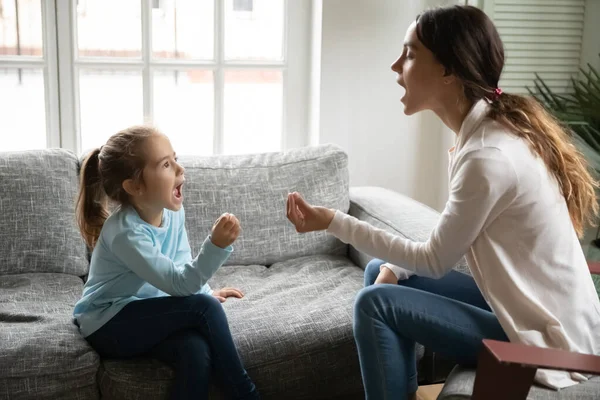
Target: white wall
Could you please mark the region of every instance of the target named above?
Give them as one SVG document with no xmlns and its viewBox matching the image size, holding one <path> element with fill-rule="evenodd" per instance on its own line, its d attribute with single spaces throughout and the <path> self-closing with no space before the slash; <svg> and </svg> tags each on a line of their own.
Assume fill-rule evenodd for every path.
<svg viewBox="0 0 600 400">
<path fill-rule="evenodd" d="M 409 117 L 403 115 L 403 105 L 399 102 L 404 90 L 395 83 L 395 75 L 389 67 L 401 53 L 405 31 L 419 13 L 429 6 L 450 2 L 441 0 L 417 0 L 409 1 L 387 0 L 324 0 L 317 5 L 322 7 L 322 30 L 320 74 L 319 143 L 337 143 L 349 153 L 351 186 L 372 185 L 385 187 L 409 196 L 435 208 L 440 209 L 447 195 L 446 150 L 454 139 L 432 113 L 422 113 Z"/>
<path fill-rule="evenodd" d="M 313 31 L 311 81 L 311 143 L 336 143 L 349 153 L 351 185 L 373 185 L 385 187 L 407 195 L 439 210 L 444 206 L 448 191 L 447 168 L 447 150 L 454 143 L 454 134 L 431 113 L 423 113 L 408 117 L 403 114 L 403 107 L 399 100 L 404 91 L 395 83 L 395 74 L 388 68 L 400 54 L 405 31 L 418 13 L 430 6 L 453 3 L 467 3 L 463 0 L 313 0 L 313 17 L 318 16 L 313 22 Z M 582 65 L 589 63 L 600 69 L 600 23 L 600 0 L 586 0 L 585 23 L 582 51 Z M 483 0 L 468 0 L 469 4 L 481 5 Z"/>
</svg>

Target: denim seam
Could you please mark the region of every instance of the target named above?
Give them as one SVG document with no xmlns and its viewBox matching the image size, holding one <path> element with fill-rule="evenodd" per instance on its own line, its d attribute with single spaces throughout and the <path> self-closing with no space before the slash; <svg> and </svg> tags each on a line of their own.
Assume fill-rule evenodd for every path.
<svg viewBox="0 0 600 400">
<path fill-rule="evenodd" d="M 377 374 L 381 376 L 380 384 L 383 390 L 384 397 L 383 400 L 387 400 L 387 393 L 386 380 L 383 378 L 383 374 Z M 380 370 L 385 370 L 382 362 L 382 358 L 380 357 L 380 353 L 378 347 L 380 346 L 375 346 L 376 350 L 375 352 L 376 354 L 378 365 Z M 374 337 L 376 337 L 374 324 L 371 325 L 372 330 L 371 335 Z M 361 310 L 361 312 L 365 312 L 363 311 Z"/>
<path fill-rule="evenodd" d="M 430 314 L 426 314 L 421 312 L 415 312 L 420 317 L 427 317 L 426 320 L 436 323 L 439 327 L 450 326 L 457 329 L 462 334 L 470 338 L 480 340 L 485 338 L 481 336 L 475 336 L 473 335 L 462 327 L 456 324 L 449 322 L 445 322 L 442 325 L 442 320 L 436 317 L 431 316 Z M 384 307 L 384 312 L 387 312 L 394 309 L 390 307 Z M 378 318 L 382 323 L 382 320 Z"/>
</svg>

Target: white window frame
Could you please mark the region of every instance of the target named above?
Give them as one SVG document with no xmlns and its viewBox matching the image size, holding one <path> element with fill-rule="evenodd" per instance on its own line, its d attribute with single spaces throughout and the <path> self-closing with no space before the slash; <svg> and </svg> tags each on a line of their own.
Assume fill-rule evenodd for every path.
<svg viewBox="0 0 600 400">
<path fill-rule="evenodd" d="M 77 45 L 76 28 L 76 0 L 42 0 L 42 4 L 52 12 L 45 12 L 46 20 L 51 17 L 53 26 L 44 27 L 44 32 L 48 32 L 48 60 L 59 60 L 52 66 L 48 65 L 49 86 L 46 91 L 57 98 L 47 110 L 52 126 L 52 139 L 48 143 L 50 147 L 63 147 L 78 154 L 82 152 L 81 143 L 80 105 L 78 93 L 79 68 L 103 68 L 130 69 L 142 71 L 144 121 L 152 122 L 153 93 L 151 67 L 159 67 L 163 69 L 188 69 L 199 68 L 214 70 L 214 119 L 213 154 L 223 154 L 224 71 L 228 69 L 273 69 L 282 71 L 283 84 L 282 131 L 281 150 L 308 145 L 309 46 L 311 7 L 311 0 L 275 0 L 285 2 L 283 60 L 270 62 L 243 62 L 224 60 L 224 1 L 215 0 L 215 33 L 214 37 L 215 61 L 195 61 L 173 59 L 151 60 L 152 29 L 150 15 L 153 0 L 140 0 L 142 13 L 142 58 L 138 60 L 129 60 L 105 58 L 77 58 L 75 50 Z"/>
</svg>

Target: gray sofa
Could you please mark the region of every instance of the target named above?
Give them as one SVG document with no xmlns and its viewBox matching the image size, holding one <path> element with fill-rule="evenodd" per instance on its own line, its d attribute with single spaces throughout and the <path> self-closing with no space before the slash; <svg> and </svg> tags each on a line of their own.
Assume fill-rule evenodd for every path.
<svg viewBox="0 0 600 400">
<path fill-rule="evenodd" d="M 374 188 L 349 188 L 347 155 L 337 147 L 326 145 L 280 153 L 202 158 L 181 157 L 187 180 L 184 190 L 188 234 L 194 253 L 221 212 L 232 212 L 241 220 L 243 232 L 227 265 L 221 268 L 210 282 L 213 287 L 235 286 L 247 293 L 243 300 L 229 300 L 224 304 L 237 347 L 248 370 L 265 399 L 363 399 L 359 366 L 352 334 L 352 309 L 354 297 L 363 285 L 363 267 L 371 259 L 324 233 L 298 235 L 285 217 L 285 202 L 288 191 L 299 191 L 311 202 L 346 211 L 373 224 L 417 240 L 427 238 L 438 217 L 436 212 L 412 200 L 387 190 Z M 80 295 L 88 268 L 88 253 L 75 225 L 74 204 L 78 186 L 79 159 L 67 150 L 48 150 L 0 154 L 0 363 L 0 399 L 157 399 L 166 397 L 173 374 L 169 367 L 152 359 L 102 360 L 79 334 L 72 320 L 72 309 Z M 442 380 L 453 366 L 420 347 L 419 352 L 420 380 L 429 382 Z M 221 398 L 217 389 L 210 398 Z"/>
</svg>

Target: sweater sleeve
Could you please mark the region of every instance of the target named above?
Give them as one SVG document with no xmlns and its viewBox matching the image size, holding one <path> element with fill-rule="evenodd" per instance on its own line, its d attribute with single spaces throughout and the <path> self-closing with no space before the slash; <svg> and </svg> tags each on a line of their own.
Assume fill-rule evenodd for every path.
<svg viewBox="0 0 600 400">
<path fill-rule="evenodd" d="M 426 242 L 415 242 L 374 227 L 349 215 L 337 211 L 327 231 L 343 241 L 368 254 L 409 270 L 421 276 L 438 278 L 446 274 L 459 261 L 490 222 L 511 203 L 516 196 L 518 179 L 511 163 L 500 150 L 493 148 L 482 148 L 464 155 L 450 184 L 450 196 L 437 225 Z"/>
<path fill-rule="evenodd" d="M 185 296 L 194 294 L 201 290 L 217 269 L 225 262 L 232 252 L 231 246 L 225 249 L 219 248 L 212 243 L 209 236 L 204 242 L 198 254 L 194 259 L 178 265 L 172 260 L 161 253 L 159 249 L 155 247 L 149 234 L 145 233 L 142 229 L 125 231 L 116 235 L 112 243 L 112 252 L 137 275 L 142 279 L 171 296 Z"/>
<path fill-rule="evenodd" d="M 390 269 L 394 274 L 398 280 L 405 280 L 409 278 L 414 275 L 415 275 L 415 272 L 398 266 L 393 264 L 387 263 L 383 264 L 381 266 Z"/>
<path fill-rule="evenodd" d="M 174 261 L 177 266 L 181 266 L 186 264 L 188 262 L 193 259 L 185 224 L 185 211 L 182 206 L 178 213 L 179 220 L 178 229 L 177 245 L 177 249 Z M 205 283 L 198 292 L 211 295 L 213 291 L 208 283 Z"/>
</svg>

